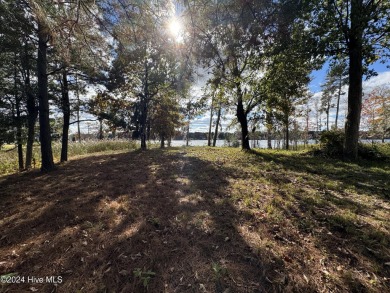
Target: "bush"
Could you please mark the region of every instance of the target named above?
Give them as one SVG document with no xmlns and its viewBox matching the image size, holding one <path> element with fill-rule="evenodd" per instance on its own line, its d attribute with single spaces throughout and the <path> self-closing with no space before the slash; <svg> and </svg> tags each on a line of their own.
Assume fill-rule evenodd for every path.
<svg viewBox="0 0 390 293">
<path fill-rule="evenodd" d="M 339 130 L 333 130 L 331 131 L 325 131 L 321 133 L 320 138 L 320 149 L 313 152 L 314 155 L 325 155 L 325 156 L 341 158 L 343 155 L 343 145 L 345 137 L 344 133 Z M 360 158 L 368 160 L 381 160 L 390 158 L 390 144 L 386 143 L 372 144 L 364 143 L 359 143 L 358 148 L 358 153 Z"/>
<path fill-rule="evenodd" d="M 365 143 L 367 144 L 359 143 L 358 150 L 359 156 L 364 159 L 371 160 L 383 160 L 389 158 L 388 154 L 386 152 L 386 145 L 390 145 L 388 144 L 377 144 L 375 143 L 371 144 Z"/>
<path fill-rule="evenodd" d="M 328 156 L 335 157 L 339 157 L 343 155 L 343 145 L 345 137 L 345 133 L 339 130 L 332 130 L 330 131 L 325 131 L 321 133 L 320 138 L 320 149 L 322 153 Z"/>
</svg>

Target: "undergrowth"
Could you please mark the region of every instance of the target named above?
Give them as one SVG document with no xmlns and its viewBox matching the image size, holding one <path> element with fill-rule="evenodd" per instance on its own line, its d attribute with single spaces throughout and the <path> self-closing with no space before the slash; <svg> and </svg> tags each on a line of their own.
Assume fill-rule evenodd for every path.
<svg viewBox="0 0 390 293">
<path fill-rule="evenodd" d="M 69 142 L 68 151 L 68 158 L 95 153 L 111 151 L 129 150 L 137 148 L 135 141 L 117 140 L 106 140 L 98 141 L 88 140 L 90 141 L 74 142 Z M 0 175 L 3 175 L 17 172 L 18 168 L 18 156 L 16 148 L 10 148 L 9 146 L 0 151 Z M 41 158 L 40 149 L 40 144 L 35 144 L 33 151 L 33 168 L 40 168 L 40 162 Z M 61 142 L 52 142 L 53 157 L 55 162 L 59 162 L 61 151 Z M 25 161 L 25 146 L 24 148 L 24 159 Z"/>
</svg>

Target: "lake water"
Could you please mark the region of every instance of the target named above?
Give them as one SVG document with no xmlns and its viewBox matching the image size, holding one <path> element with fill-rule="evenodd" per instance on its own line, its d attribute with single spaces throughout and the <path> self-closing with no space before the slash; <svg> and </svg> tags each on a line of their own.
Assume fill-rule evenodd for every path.
<svg viewBox="0 0 390 293">
<path fill-rule="evenodd" d="M 208 142 L 207 140 L 190 140 L 189 143 L 190 146 L 207 146 Z M 187 145 L 185 140 L 173 140 L 170 144 L 174 147 L 179 147 Z M 267 148 L 267 140 L 257 140 L 256 143 L 255 147 L 258 148 Z M 275 148 L 282 148 L 282 141 L 274 140 L 272 140 L 272 147 Z M 228 146 L 227 142 L 224 140 L 217 140 L 215 145 L 219 147 Z M 312 144 L 319 143 L 314 140 L 310 140 L 309 139 L 308 144 Z M 360 142 L 366 143 L 370 143 L 373 141 L 371 140 L 360 140 Z M 255 142 L 251 140 L 250 142 L 250 146 L 253 147 L 254 143 Z M 303 145 L 303 141 L 298 141 L 298 145 Z M 379 143 L 381 143 L 381 140 L 374 140 L 374 142 Z M 385 142 L 390 142 L 390 139 L 385 139 Z M 293 146 L 292 142 L 290 145 Z"/>
<path fill-rule="evenodd" d="M 207 140 L 190 140 L 189 143 L 190 146 L 207 146 L 208 142 Z M 174 147 L 186 146 L 186 141 L 184 140 L 173 140 L 170 144 Z M 258 148 L 267 148 L 267 140 L 257 140 L 255 143 L 255 147 Z M 220 147 L 227 146 L 229 146 L 228 145 L 227 141 L 223 140 L 217 140 L 216 142 L 216 146 Z M 272 147 L 275 148 L 279 147 L 280 149 L 282 146 L 282 141 L 272 140 Z M 250 142 L 250 146 L 253 147 L 254 143 L 255 142 L 251 140 Z M 313 140 L 309 140 L 309 144 L 313 144 L 316 142 Z M 298 144 L 303 144 L 303 142 L 299 140 Z"/>
</svg>

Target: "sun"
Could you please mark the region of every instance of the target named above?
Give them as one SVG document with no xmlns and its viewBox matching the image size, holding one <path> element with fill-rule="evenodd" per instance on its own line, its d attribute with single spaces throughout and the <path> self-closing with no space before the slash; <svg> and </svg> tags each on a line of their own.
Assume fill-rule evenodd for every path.
<svg viewBox="0 0 390 293">
<path fill-rule="evenodd" d="M 174 38 L 176 42 L 183 42 L 183 32 L 184 34 L 183 26 L 179 19 L 175 18 L 173 18 L 169 21 L 168 26 L 169 33 L 174 37 Z"/>
</svg>

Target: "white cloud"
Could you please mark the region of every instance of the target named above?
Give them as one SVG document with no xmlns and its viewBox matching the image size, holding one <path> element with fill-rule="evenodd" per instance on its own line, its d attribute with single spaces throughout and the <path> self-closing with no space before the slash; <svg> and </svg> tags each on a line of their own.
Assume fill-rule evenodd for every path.
<svg viewBox="0 0 390 293">
<path fill-rule="evenodd" d="M 388 87 L 390 84 L 390 71 L 386 71 L 388 72 L 384 72 L 380 73 L 376 76 L 368 80 L 363 82 L 363 91 L 365 92 L 370 90 L 374 87 L 387 85 Z"/>
</svg>

